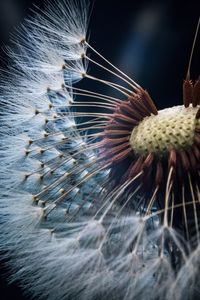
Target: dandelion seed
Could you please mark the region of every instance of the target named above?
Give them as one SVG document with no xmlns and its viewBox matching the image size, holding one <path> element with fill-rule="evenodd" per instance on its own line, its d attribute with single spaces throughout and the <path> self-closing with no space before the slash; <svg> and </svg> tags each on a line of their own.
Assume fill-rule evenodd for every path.
<svg viewBox="0 0 200 300">
<path fill-rule="evenodd" d="M 199 212 L 200 105 L 199 78 L 194 84 L 190 78 L 190 70 L 193 46 L 186 79 L 183 84 L 183 105 L 158 110 L 148 92 L 91 46 L 87 36 L 89 2 L 85 1 L 63 1 L 56 4 L 49 4 L 45 12 L 39 12 L 34 19 L 29 20 L 18 34 L 16 52 L 9 50 L 13 62 L 9 72 L 2 77 L 1 86 L 2 95 L 1 132 L 1 231 L 1 249 L 5 252 L 14 275 L 9 280 L 20 280 L 24 290 L 37 299 L 147 299 L 188 299 L 194 296 L 198 287 L 199 243 Z M 104 77 L 98 78 L 88 70 L 88 64 L 92 64 L 104 72 Z M 108 86 L 119 95 L 114 97 L 102 94 L 101 85 Z M 76 84 L 81 80 L 88 81 L 88 89 L 83 89 Z M 99 90 L 90 91 L 90 84 L 94 80 L 99 86 Z M 122 84 L 107 80 L 108 73 L 116 77 Z M 98 58 L 93 60 L 92 53 Z M 194 44 L 198 31 L 198 23 Z"/>
</svg>

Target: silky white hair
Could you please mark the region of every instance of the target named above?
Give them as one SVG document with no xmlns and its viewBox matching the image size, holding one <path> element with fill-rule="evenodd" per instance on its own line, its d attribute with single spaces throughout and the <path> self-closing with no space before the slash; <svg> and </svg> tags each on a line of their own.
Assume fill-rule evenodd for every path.
<svg viewBox="0 0 200 300">
<path fill-rule="evenodd" d="M 118 201 L 124 194 L 129 183 L 114 189 L 106 184 L 109 180 L 109 172 L 99 163 L 98 148 L 94 147 L 93 135 L 88 131 L 81 130 L 81 124 L 93 128 L 107 115 L 96 113 L 92 114 L 93 120 L 89 119 L 91 112 L 77 112 L 70 109 L 72 103 L 77 103 L 75 99 L 78 89 L 74 92 L 73 85 L 86 76 L 88 62 L 85 58 L 88 48 L 93 49 L 86 42 L 90 3 L 86 0 L 63 1 L 47 2 L 45 12 L 38 11 L 33 18 L 27 19 L 18 31 L 17 38 L 13 38 L 13 48 L 7 49 L 11 59 L 9 70 L 2 72 L 0 85 L 1 95 L 1 129 L 1 155 L 0 242 L 0 251 L 5 254 L 10 272 L 9 282 L 18 281 L 29 298 L 58 300 L 75 299 L 89 300 L 100 299 L 130 300 L 137 299 L 187 299 L 191 291 L 191 283 L 195 282 L 196 271 L 199 264 L 199 245 L 193 254 L 188 258 L 183 247 L 179 241 L 179 234 L 170 228 L 163 228 L 156 214 L 144 218 L 136 211 L 132 211 L 124 206 L 119 205 Z M 166 236 L 170 236 L 181 252 L 183 265 L 178 274 L 174 274 L 169 256 L 165 253 L 160 256 L 159 242 Z M 103 105 L 109 108 L 118 100 L 104 95 Z M 99 93 L 91 92 L 89 96 L 100 97 Z M 105 82 L 110 86 L 119 90 L 119 86 Z M 82 106 L 93 106 L 82 101 Z M 134 191 L 130 197 L 136 197 Z M 78 118 L 83 118 L 79 125 Z"/>
</svg>

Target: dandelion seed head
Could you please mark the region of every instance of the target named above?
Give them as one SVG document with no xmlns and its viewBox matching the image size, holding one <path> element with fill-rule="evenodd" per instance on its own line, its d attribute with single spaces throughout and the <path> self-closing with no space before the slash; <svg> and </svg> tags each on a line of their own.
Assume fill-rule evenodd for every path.
<svg viewBox="0 0 200 300">
<path fill-rule="evenodd" d="M 115 66 L 89 44 L 87 34 L 89 1 L 70 0 L 49 3 L 44 12 L 39 11 L 34 18 L 28 19 L 18 32 L 18 37 L 13 39 L 15 50 L 8 49 L 12 62 L 0 85 L 2 109 L 0 116 L 1 124 L 1 181 L 0 214 L 2 218 L 0 225 L 0 248 L 8 253 L 8 264 L 13 270 L 11 277 L 20 281 L 24 290 L 38 299 L 51 299 L 55 300 L 78 299 L 86 300 L 101 299 L 131 300 L 146 299 L 168 299 L 167 291 L 172 287 L 171 298 L 180 300 L 190 283 L 195 280 L 197 272 L 193 272 L 187 265 L 198 263 L 197 255 L 200 243 L 199 232 L 199 214 L 200 100 L 199 79 L 194 83 L 187 77 L 183 84 L 183 106 L 179 106 L 158 110 L 149 93 L 131 78 Z M 87 64 L 92 64 L 103 71 L 102 78 L 95 77 Z M 116 97 L 102 93 L 102 84 L 118 95 Z M 119 80 L 119 84 L 114 81 L 107 81 L 108 73 Z M 181 280 L 186 269 L 191 271 L 186 280 Z M 90 84 L 93 80 L 98 87 L 90 91 Z M 88 88 L 83 89 L 78 84 L 82 79 Z M 93 60 L 93 53 L 97 59 Z"/>
<path fill-rule="evenodd" d="M 200 127 L 199 119 L 196 119 L 196 114 L 199 108 L 194 108 L 192 107 L 186 108 L 183 106 L 176 107 L 170 108 L 158 111 L 158 115 L 154 115 L 147 117 L 142 121 L 140 122 L 138 126 L 134 128 L 131 134 L 130 143 L 133 149 L 137 154 L 144 155 L 150 153 L 162 154 L 173 149 L 177 150 L 182 148 L 186 148 L 186 149 L 192 145 L 195 131 L 195 129 Z"/>
</svg>

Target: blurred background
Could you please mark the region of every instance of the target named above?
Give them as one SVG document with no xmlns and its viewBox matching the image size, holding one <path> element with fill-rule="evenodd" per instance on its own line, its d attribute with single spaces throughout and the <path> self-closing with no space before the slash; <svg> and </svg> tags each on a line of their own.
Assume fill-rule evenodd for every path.
<svg viewBox="0 0 200 300">
<path fill-rule="evenodd" d="M 132 0 L 95 0 L 90 21 L 89 33 L 90 35 L 90 44 L 114 64 L 126 73 L 141 85 L 148 90 L 159 109 L 182 103 L 182 82 L 186 75 L 192 44 L 200 12 L 198 1 L 178 1 L 168 0 L 152 1 L 142 0 L 138 1 Z M 0 0 L 0 67 L 5 69 L 8 63 L 8 59 L 3 49 L 4 46 L 10 43 L 10 33 L 29 15 L 33 15 L 34 4 L 41 8 L 45 7 L 45 1 L 37 0 L 33 1 L 27 0 Z M 7 285 L 1 270 L 0 287 L 0 299 L 4 300 L 13 299 L 30 299 L 22 295 L 20 288 L 17 284 Z M 196 80 L 199 75 L 200 71 L 200 34 L 199 34 L 194 52 L 191 69 L 191 77 Z M 102 77 L 101 71 L 91 66 L 90 70 L 95 73 L 98 77 Z M 111 93 L 104 87 L 104 93 Z"/>
</svg>

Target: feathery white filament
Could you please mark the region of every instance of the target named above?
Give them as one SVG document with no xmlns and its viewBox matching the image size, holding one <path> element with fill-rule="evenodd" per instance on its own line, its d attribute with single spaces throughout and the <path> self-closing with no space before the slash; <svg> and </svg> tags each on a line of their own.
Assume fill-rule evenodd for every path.
<svg viewBox="0 0 200 300">
<path fill-rule="evenodd" d="M 186 251 L 179 242 L 178 235 L 165 220 L 165 228 L 160 223 L 159 214 L 165 214 L 166 219 L 170 210 L 174 211 L 179 206 L 168 204 L 168 193 L 166 199 L 167 204 L 165 209 L 152 213 L 159 187 L 155 186 L 145 212 L 143 199 L 136 199 L 142 185 L 136 181 L 144 176 L 143 171 L 138 172 L 133 178 L 125 180 L 124 184 L 114 186 L 110 174 L 111 160 L 102 160 L 99 138 L 111 120 L 112 113 L 121 103 L 121 96 L 135 95 L 140 86 L 106 59 L 87 42 L 88 15 L 90 3 L 86 0 L 58 0 L 47 3 L 45 12 L 38 11 L 34 18 L 27 20 L 17 34 L 17 38 L 13 37 L 15 51 L 8 49 L 11 60 L 11 65 L 8 71 L 3 74 L 0 84 L 0 98 L 2 110 L 0 117 L 1 126 L 0 131 L 1 144 L 0 181 L 0 251 L 5 252 L 14 275 L 10 279 L 19 281 L 30 298 L 57 300 L 79 299 L 83 300 L 106 299 L 124 300 L 153 299 L 168 299 L 167 291 L 172 287 L 169 299 L 182 299 L 182 291 L 193 277 L 187 262 Z M 105 95 L 100 92 L 83 89 L 71 85 L 85 78 L 110 87 L 119 93 L 119 98 Z M 170 239 L 170 247 L 175 246 L 182 254 L 184 264 L 177 277 L 172 269 L 169 252 L 164 253 L 164 243 Z M 131 87 L 134 91 L 113 82 L 98 78 L 87 73 L 89 62 L 119 78 Z M 109 69 L 86 55 L 87 50 L 91 50 L 115 71 Z M 191 205 L 196 209 L 196 191 L 191 187 L 193 197 L 191 203 L 185 201 L 185 189 L 182 194 L 184 206 Z M 184 287 L 180 281 L 183 271 L 190 271 Z M 143 204 L 134 211 L 133 206 L 138 202 Z M 132 132 L 133 144 L 137 147 L 137 140 Z M 195 215 L 195 226 L 198 231 L 198 221 Z M 195 263 L 194 257 L 190 257 L 191 263 Z M 157 118 L 151 115 L 149 119 Z M 93 107 L 99 110 L 94 112 Z"/>
</svg>

